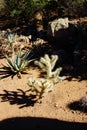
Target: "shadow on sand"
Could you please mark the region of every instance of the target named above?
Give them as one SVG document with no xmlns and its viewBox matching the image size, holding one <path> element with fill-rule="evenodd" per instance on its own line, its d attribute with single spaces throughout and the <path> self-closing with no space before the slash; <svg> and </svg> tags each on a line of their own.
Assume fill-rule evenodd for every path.
<svg viewBox="0 0 87 130">
<path fill-rule="evenodd" d="M 6 119 L 0 122 L 0 130 L 80 130 L 78 129 L 83 130 L 87 130 L 87 123 L 76 123 L 72 122 L 60 121 L 56 119 L 40 118 L 36 117 L 38 118 L 32 117 L 19 117 L 15 118 L 12 118 Z"/>
<path fill-rule="evenodd" d="M 31 106 L 35 106 L 33 105 L 37 102 L 36 97 L 36 95 L 33 95 L 29 93 L 30 94 L 26 94 L 31 90 L 22 91 L 24 90 L 18 89 L 16 90 L 18 91 L 12 91 L 2 90 L 5 92 L 2 94 L 0 94 L 0 96 L 2 100 L 1 102 L 9 102 L 11 106 L 12 105 L 17 104 L 19 107 L 20 108 Z"/>
<path fill-rule="evenodd" d="M 75 111 L 78 110 L 84 113 L 87 113 L 87 99 L 85 98 L 83 98 L 77 101 L 72 102 L 69 104 L 68 105 L 68 106 L 70 109 Z"/>
</svg>

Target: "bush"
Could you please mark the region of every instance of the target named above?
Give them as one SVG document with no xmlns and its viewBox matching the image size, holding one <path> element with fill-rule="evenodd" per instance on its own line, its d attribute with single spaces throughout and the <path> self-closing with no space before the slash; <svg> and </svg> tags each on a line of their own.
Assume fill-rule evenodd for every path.
<svg viewBox="0 0 87 130">
<path fill-rule="evenodd" d="M 46 23 L 47 24 L 49 20 L 52 20 L 58 17 L 67 17 L 71 18 L 82 17 L 87 15 L 87 0 L 6 0 L 4 1 L 5 5 L 5 10 L 4 10 L 7 16 L 9 16 L 13 19 L 9 21 L 13 22 L 17 23 L 15 24 L 17 25 L 21 23 L 28 23 L 30 18 L 31 20 L 33 16 L 34 18 L 34 14 L 38 11 L 40 11 L 44 12 L 44 16 Z M 13 20 L 14 17 L 14 21 Z"/>
<path fill-rule="evenodd" d="M 65 0 L 59 0 L 58 3 L 59 15 L 63 17 L 67 17 L 65 16 L 72 18 L 78 17 L 82 17 L 86 15 L 87 15 L 87 12 L 86 14 L 87 10 L 86 7 L 87 9 L 87 4 L 86 0 L 67 0 L 69 1 Z"/>
<path fill-rule="evenodd" d="M 12 17 L 16 17 L 16 21 L 20 21 L 18 20 L 23 19 L 27 21 L 28 19 L 29 21 L 29 17 L 33 16 L 34 12 L 37 10 L 43 10 L 44 6 L 50 1 L 52 0 L 19 0 L 21 1 L 17 0 L 5 0 L 5 9 L 8 11 L 6 11 L 8 16 L 9 15 Z"/>
</svg>

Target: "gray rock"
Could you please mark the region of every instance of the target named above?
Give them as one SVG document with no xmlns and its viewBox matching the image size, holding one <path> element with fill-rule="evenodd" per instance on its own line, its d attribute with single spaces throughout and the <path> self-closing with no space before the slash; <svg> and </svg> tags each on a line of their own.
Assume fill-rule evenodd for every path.
<svg viewBox="0 0 87 130">
<path fill-rule="evenodd" d="M 48 32 L 47 30 L 48 34 L 49 35 L 55 37 L 56 37 L 56 32 L 57 32 L 62 29 L 65 29 L 69 27 L 69 22 L 68 18 L 61 18 L 54 20 L 50 22 L 49 21 L 48 28 Z"/>
</svg>

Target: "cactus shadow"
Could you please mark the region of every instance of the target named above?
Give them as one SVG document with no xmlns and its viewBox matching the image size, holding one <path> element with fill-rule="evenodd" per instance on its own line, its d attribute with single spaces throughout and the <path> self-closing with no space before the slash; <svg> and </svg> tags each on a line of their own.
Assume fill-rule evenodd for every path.
<svg viewBox="0 0 87 130">
<path fill-rule="evenodd" d="M 0 80 L 6 78 L 11 77 L 13 80 L 14 76 L 17 76 L 17 73 L 13 73 L 10 69 L 6 70 L 5 69 L 7 68 L 3 67 L 1 68 L 0 69 Z M 20 74 L 28 74 L 28 72 L 23 72 Z"/>
<path fill-rule="evenodd" d="M 1 102 L 9 102 L 11 106 L 12 105 L 18 104 L 17 105 L 20 107 L 18 108 L 22 108 L 30 106 L 35 106 L 33 105 L 37 102 L 36 97 L 36 95 L 29 94 L 27 93 L 31 91 L 30 90 L 24 91 L 20 89 L 17 89 L 17 91 L 12 91 L 2 90 L 5 92 L 2 94 L 0 94 L 0 96 L 2 100 Z"/>
<path fill-rule="evenodd" d="M 11 72 L 12 71 L 8 71 L 4 70 L 4 67 L 3 67 L 1 68 L 0 69 L 0 80 L 6 78 L 11 77 L 12 78 L 16 75 Z"/>
</svg>

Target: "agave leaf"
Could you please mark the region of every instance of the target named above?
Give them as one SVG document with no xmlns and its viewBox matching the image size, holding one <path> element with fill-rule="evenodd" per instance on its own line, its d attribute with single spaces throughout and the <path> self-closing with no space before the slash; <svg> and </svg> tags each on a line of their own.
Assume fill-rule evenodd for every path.
<svg viewBox="0 0 87 130">
<path fill-rule="evenodd" d="M 15 73 L 19 72 L 15 69 L 17 68 L 13 69 L 15 68 L 11 68 L 11 71 Z"/>
<path fill-rule="evenodd" d="M 31 57 L 30 55 L 30 58 L 29 55 L 31 52 L 29 49 L 24 55 L 22 59 L 25 60 L 27 60 L 29 58 L 30 59 Z"/>
<path fill-rule="evenodd" d="M 19 70 L 16 64 L 10 60 L 8 56 L 5 54 L 6 60 L 7 60 L 7 64 L 11 70 L 13 72 L 17 72 Z"/>
<path fill-rule="evenodd" d="M 21 60 L 21 47 L 17 54 L 16 59 L 16 63 L 18 67 L 19 68 Z"/>
<path fill-rule="evenodd" d="M 18 65 L 19 69 L 22 68 L 23 64 L 25 64 L 25 61 L 27 60 L 20 59 L 20 64 Z"/>
<path fill-rule="evenodd" d="M 8 64 L 7 63 L 8 66 L 3 65 L 3 68 L 1 69 L 5 69 L 8 73 L 8 71 L 11 71 L 15 73 L 17 72 L 15 68 L 14 68 Z"/>
<path fill-rule="evenodd" d="M 27 61 L 28 63 L 28 64 L 36 59 L 32 59 Z"/>
<path fill-rule="evenodd" d="M 12 46 L 12 61 L 14 61 L 15 54 L 14 50 L 14 46 Z"/>
<path fill-rule="evenodd" d="M 10 68 L 13 69 L 14 68 L 15 70 L 15 68 L 12 62 L 6 54 L 5 55 L 6 59 L 8 63 L 7 63 Z"/>
<path fill-rule="evenodd" d="M 15 71 L 19 71 L 19 69 L 16 63 L 14 63 Z"/>
<path fill-rule="evenodd" d="M 19 71 L 21 60 L 21 50 L 19 50 L 17 54 L 16 56 L 15 54 L 14 61 L 14 65 L 17 71 L 18 70 Z"/>
<path fill-rule="evenodd" d="M 28 64 L 28 62 L 24 60 L 25 61 L 22 61 L 20 68 L 22 70 L 26 68 Z"/>
<path fill-rule="evenodd" d="M 34 60 L 35 59 L 30 59 L 32 60 L 26 60 L 22 61 L 21 68 L 22 69 L 23 69 L 27 68 L 28 64 Z"/>
</svg>

